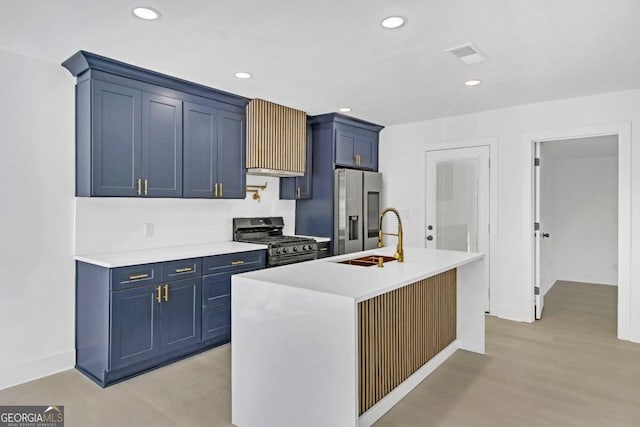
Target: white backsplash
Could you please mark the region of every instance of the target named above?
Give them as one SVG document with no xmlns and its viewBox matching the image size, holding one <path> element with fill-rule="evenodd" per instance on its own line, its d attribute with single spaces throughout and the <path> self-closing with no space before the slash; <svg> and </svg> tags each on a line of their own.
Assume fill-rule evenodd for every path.
<svg viewBox="0 0 640 427">
<path fill-rule="evenodd" d="M 247 176 L 247 185 L 262 185 L 267 183 L 267 189 L 261 192 L 261 202 L 254 201 L 250 192 L 244 200 L 132 198 L 90 198 L 78 197 L 75 201 L 75 254 L 86 254 L 225 241 L 232 240 L 232 217 L 271 216 L 283 216 L 285 224 L 284 234 L 293 234 L 295 227 L 295 200 L 279 200 L 279 178 L 267 177 Z M 153 233 L 149 238 L 144 236 L 145 223 L 152 223 Z"/>
</svg>

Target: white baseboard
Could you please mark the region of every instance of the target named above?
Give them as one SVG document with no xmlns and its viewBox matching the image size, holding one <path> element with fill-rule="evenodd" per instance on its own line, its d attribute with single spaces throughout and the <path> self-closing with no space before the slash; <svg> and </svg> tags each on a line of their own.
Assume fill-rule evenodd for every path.
<svg viewBox="0 0 640 427">
<path fill-rule="evenodd" d="M 459 341 L 455 340 L 394 389 L 381 400 L 359 417 L 358 427 L 369 427 L 373 424 L 408 394 L 422 381 L 451 356 L 459 347 Z"/>
<path fill-rule="evenodd" d="M 73 368 L 75 364 L 75 349 L 53 355 L 48 357 L 27 362 L 21 365 L 4 367 L 0 368 L 0 390 L 40 378 L 62 371 Z"/>
</svg>

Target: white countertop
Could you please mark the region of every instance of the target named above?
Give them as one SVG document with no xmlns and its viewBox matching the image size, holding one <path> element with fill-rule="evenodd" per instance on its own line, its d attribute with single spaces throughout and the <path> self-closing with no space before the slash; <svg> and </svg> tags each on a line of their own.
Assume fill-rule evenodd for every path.
<svg viewBox="0 0 640 427">
<path fill-rule="evenodd" d="M 266 249 L 267 245 L 262 245 L 229 241 L 230 242 L 223 242 L 156 248 L 117 252 L 90 254 L 82 254 L 74 256 L 76 260 L 104 267 L 111 268 L 142 264 L 168 261 L 200 257 L 257 250 Z"/>
<path fill-rule="evenodd" d="M 312 236 L 302 235 L 298 235 L 296 234 L 297 237 L 311 238 L 316 240 L 319 243 L 326 242 L 330 242 L 331 240 L 331 238 L 323 237 Z"/>
<path fill-rule="evenodd" d="M 404 248 L 405 259 L 403 263 L 392 261 L 385 263 L 383 269 L 376 266 L 366 267 L 336 263 L 338 261 L 355 258 L 369 254 L 394 255 L 396 245 L 383 248 L 337 256 L 246 273 L 239 275 L 244 278 L 353 298 L 357 301 L 364 300 L 465 264 L 481 259 L 483 254 L 420 248 Z"/>
</svg>

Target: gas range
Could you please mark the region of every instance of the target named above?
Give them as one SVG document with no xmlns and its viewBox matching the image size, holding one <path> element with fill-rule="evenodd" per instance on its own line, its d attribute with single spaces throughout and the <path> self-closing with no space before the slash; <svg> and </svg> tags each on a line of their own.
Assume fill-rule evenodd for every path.
<svg viewBox="0 0 640 427">
<path fill-rule="evenodd" d="M 315 240 L 311 238 L 295 236 L 287 236 L 282 234 L 284 222 L 282 217 L 259 217 L 255 218 L 233 218 L 233 240 L 243 242 L 268 245 L 267 267 L 282 265 L 316 259 L 317 257 L 317 244 Z"/>
</svg>

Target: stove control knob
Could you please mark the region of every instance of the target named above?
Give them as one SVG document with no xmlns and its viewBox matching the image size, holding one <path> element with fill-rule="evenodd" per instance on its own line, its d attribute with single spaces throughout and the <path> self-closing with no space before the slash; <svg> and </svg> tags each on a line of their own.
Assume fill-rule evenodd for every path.
<svg viewBox="0 0 640 427">
<path fill-rule="evenodd" d="M 304 250 L 306 250 L 310 249 L 309 246 L 305 245 L 301 248 Z"/>
<path fill-rule="evenodd" d="M 277 249 L 276 250 L 276 254 L 280 254 L 281 253 L 281 249 L 279 248 Z"/>
<path fill-rule="evenodd" d="M 296 252 L 300 249 L 296 246 L 294 246 L 293 249 L 294 252 Z"/>
<path fill-rule="evenodd" d="M 287 253 L 288 251 L 289 250 L 285 247 L 286 248 L 282 248 L 282 253 Z"/>
</svg>

